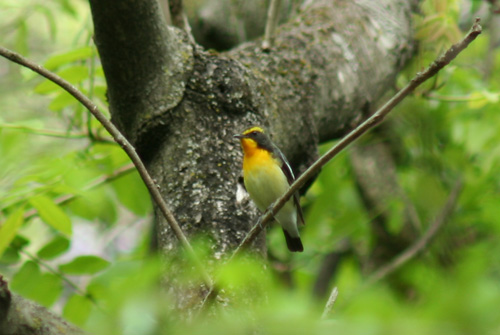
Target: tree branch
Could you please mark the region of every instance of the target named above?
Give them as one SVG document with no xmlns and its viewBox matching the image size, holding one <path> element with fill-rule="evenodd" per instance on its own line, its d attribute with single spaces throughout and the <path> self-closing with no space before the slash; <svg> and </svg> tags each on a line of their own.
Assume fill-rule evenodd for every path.
<svg viewBox="0 0 500 335">
<path fill-rule="evenodd" d="M 215 259 L 230 255 L 251 228 L 259 214 L 246 197 L 236 198 L 241 153 L 231 136 L 246 125 L 258 123 L 268 128 L 296 171 L 301 171 L 316 159 L 317 142 L 339 137 L 360 122 L 362 107 L 378 100 L 414 51 L 411 26 L 412 0 L 307 1 L 300 14 L 279 28 L 271 52 L 262 52 L 261 40 L 246 43 L 224 54 L 217 54 L 189 44 L 178 29 L 171 28 L 152 42 L 164 41 L 168 47 L 144 48 L 138 38 L 144 35 L 142 25 L 129 23 L 145 17 L 134 14 L 145 6 L 153 7 L 157 0 L 124 0 L 118 5 L 109 0 L 91 0 L 97 44 L 108 83 L 110 109 L 114 124 L 123 124 L 124 134 L 132 143 L 161 188 L 163 194 L 185 233 L 189 235 L 200 233 L 212 240 L 211 250 Z M 158 212 L 157 238 L 160 250 L 167 252 L 177 247 L 177 239 Z M 265 237 L 263 233 L 253 247 L 265 254 Z M 165 51 L 171 55 L 155 66 L 149 66 L 152 57 L 155 64 Z M 107 17 L 118 6 L 121 14 Z M 165 75 L 175 74 L 164 81 L 156 79 Z M 161 20 L 155 16 L 150 20 Z"/>
<path fill-rule="evenodd" d="M 274 37 L 274 33 L 276 29 L 278 21 L 279 13 L 281 5 L 281 0 L 271 0 L 269 6 L 267 16 L 264 39 L 263 38 L 262 47 L 265 50 L 271 49 Z"/>
<path fill-rule="evenodd" d="M 67 81 L 37 64 L 18 54 L 3 47 L 0 47 L 0 55 L 18 64 L 30 69 L 53 82 L 70 94 L 92 113 L 92 114 L 103 126 L 111 135 L 127 154 L 137 169 L 149 192 L 176 236 L 195 262 L 203 278 L 203 280 L 208 287 L 212 287 L 212 282 L 210 277 L 197 257 L 193 249 L 176 220 L 161 195 L 154 181 L 149 174 L 142 161 L 137 154 L 134 147 L 130 143 L 114 125 L 104 115 L 92 101 Z"/>
<path fill-rule="evenodd" d="M 30 134 L 37 135 L 60 138 L 69 139 L 87 139 L 91 136 L 93 141 L 103 143 L 116 143 L 109 139 L 97 137 L 88 128 L 88 131 L 75 133 L 69 133 L 66 131 L 62 131 L 46 129 L 38 129 L 26 126 L 6 123 L 1 123 L 0 128 L 11 129 L 26 132 Z"/>
<path fill-rule="evenodd" d="M 439 214 L 422 237 L 416 242 L 386 265 L 380 268 L 376 271 L 366 280 L 364 285 L 365 287 L 370 285 L 385 277 L 399 268 L 423 250 L 430 242 L 448 219 L 456 205 L 458 198 L 462 189 L 462 184 L 461 180 L 458 180 L 452 190 L 447 201 Z"/>
<path fill-rule="evenodd" d="M 481 32 L 480 20 L 476 18 L 476 21 L 464 38 L 460 42 L 453 45 L 442 55 L 435 60 L 427 69 L 419 73 L 401 90 L 377 111 L 356 128 L 348 134 L 326 153 L 312 164 L 290 187 L 287 192 L 274 203 L 259 219 L 232 254 L 228 261 L 231 261 L 250 245 L 290 198 L 295 193 L 310 179 L 318 173 L 321 168 L 350 144 L 360 137 L 369 130 L 382 122 L 385 117 L 391 110 L 417 87 L 440 71 L 444 67 L 448 64 L 476 38 Z M 203 308 L 207 301 L 211 300 L 218 294 L 213 289 L 209 289 L 199 308 Z"/>
<path fill-rule="evenodd" d="M 185 31 L 189 38 L 192 43 L 194 43 L 194 39 L 192 35 L 191 28 L 188 21 L 187 17 L 184 11 L 183 0 L 168 0 L 170 16 L 173 25 Z"/>
<path fill-rule="evenodd" d="M 369 130 L 382 122 L 387 114 L 400 102 L 421 84 L 436 74 L 447 65 L 477 37 L 481 33 L 482 29 L 479 23 L 480 19 L 476 19 L 476 21 L 463 40 L 458 43 L 451 46 L 443 55 L 439 57 L 425 70 L 417 74 L 407 85 L 370 117 L 343 138 L 332 148 L 315 162 L 293 183 L 285 194 L 275 202 L 273 206 L 264 213 L 235 251 L 232 257 L 238 254 L 244 249 L 250 245 L 255 238 L 266 226 L 279 211 L 295 192 L 297 192 L 307 181 L 318 173 L 322 167 L 349 145 Z"/>
<path fill-rule="evenodd" d="M 335 286 L 332 290 L 326 305 L 323 312 L 321 319 L 326 319 L 326 318 L 330 313 L 335 303 L 338 296 L 338 288 Z"/>
<path fill-rule="evenodd" d="M 123 166 L 117 169 L 110 174 L 102 176 L 96 179 L 86 186 L 81 190 L 86 191 L 91 190 L 108 182 L 110 182 L 123 176 L 134 171 L 135 169 L 135 165 L 131 163 Z M 56 205 L 62 205 L 74 200 L 80 196 L 76 194 L 69 194 L 67 195 L 63 195 L 53 200 Z M 33 209 L 26 211 L 24 215 L 24 220 L 28 220 L 32 218 L 38 214 L 38 210 L 34 207 Z"/>
</svg>

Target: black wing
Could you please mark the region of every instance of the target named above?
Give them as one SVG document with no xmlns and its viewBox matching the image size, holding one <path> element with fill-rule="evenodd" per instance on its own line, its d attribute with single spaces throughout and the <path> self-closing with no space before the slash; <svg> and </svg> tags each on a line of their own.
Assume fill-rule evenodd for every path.
<svg viewBox="0 0 500 335">
<path fill-rule="evenodd" d="M 280 159 L 282 163 L 282 164 L 281 168 L 287 179 L 290 186 L 295 180 L 295 179 L 292 168 L 291 167 L 283 153 L 278 149 L 280 148 L 275 147 L 273 151 Z M 299 194 L 298 192 L 295 192 L 293 196 L 293 200 L 297 210 L 299 221 L 302 225 L 305 225 L 305 221 L 304 219 L 302 210 L 300 205 Z"/>
</svg>

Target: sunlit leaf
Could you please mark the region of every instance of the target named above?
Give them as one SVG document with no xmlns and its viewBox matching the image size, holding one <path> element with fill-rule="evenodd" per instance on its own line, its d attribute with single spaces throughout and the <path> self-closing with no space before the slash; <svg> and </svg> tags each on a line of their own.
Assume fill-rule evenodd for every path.
<svg viewBox="0 0 500 335">
<path fill-rule="evenodd" d="M 87 67 L 80 65 L 76 65 L 69 67 L 62 70 L 57 73 L 58 75 L 73 84 L 77 84 L 83 80 L 88 78 L 89 75 Z M 45 80 L 34 88 L 34 92 L 40 94 L 48 94 L 61 89 L 60 87 L 51 81 Z"/>
<path fill-rule="evenodd" d="M 467 104 L 471 109 L 477 109 L 481 108 L 487 104 L 489 102 L 486 96 L 481 92 L 474 92 L 469 95 L 470 99 Z"/>
<path fill-rule="evenodd" d="M 66 91 L 62 91 L 57 94 L 57 96 L 49 103 L 49 108 L 54 111 L 59 111 L 70 106 L 74 106 L 80 103 L 71 95 L 67 92 Z"/>
<path fill-rule="evenodd" d="M 43 221 L 51 226 L 57 230 L 67 235 L 72 235 L 72 228 L 71 221 L 64 211 L 49 198 L 43 195 L 39 195 L 30 199 L 30 204 L 37 209 L 38 213 Z"/>
<path fill-rule="evenodd" d="M 28 36 L 28 30 L 27 25 L 25 21 L 20 20 L 17 24 L 16 29 L 16 44 L 15 42 L 16 51 L 22 54 L 27 54 L 28 52 L 28 42 L 27 44 Z"/>
<path fill-rule="evenodd" d="M 62 65 L 69 64 L 76 61 L 86 59 L 92 56 L 93 52 L 93 48 L 89 46 L 85 46 L 80 48 L 74 49 L 67 52 L 54 55 L 49 58 L 44 64 L 47 69 L 52 70 Z"/>
</svg>

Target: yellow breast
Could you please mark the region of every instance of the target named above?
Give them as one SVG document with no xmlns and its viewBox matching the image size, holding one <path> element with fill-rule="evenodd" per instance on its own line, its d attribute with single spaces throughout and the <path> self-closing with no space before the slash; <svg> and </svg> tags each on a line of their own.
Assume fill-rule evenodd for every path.
<svg viewBox="0 0 500 335">
<path fill-rule="evenodd" d="M 269 151 L 258 147 L 254 141 L 250 139 L 242 139 L 242 145 L 244 153 L 243 168 L 245 186 L 252 199 L 260 210 L 263 211 L 283 194 L 288 189 L 288 182 L 281 168 L 281 162 L 275 159 Z"/>
</svg>

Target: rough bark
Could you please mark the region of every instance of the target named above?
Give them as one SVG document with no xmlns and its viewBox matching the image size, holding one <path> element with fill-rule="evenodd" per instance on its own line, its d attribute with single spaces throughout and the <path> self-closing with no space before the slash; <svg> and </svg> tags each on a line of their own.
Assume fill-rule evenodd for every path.
<svg viewBox="0 0 500 335">
<path fill-rule="evenodd" d="M 91 0 L 96 42 L 108 83 L 108 95 L 112 120 L 136 147 L 185 232 L 190 236 L 201 233 L 211 238 L 215 258 L 224 256 L 238 244 L 257 218 L 258 212 L 242 191 L 240 180 L 241 150 L 231 136 L 254 122 L 267 127 L 296 170 L 300 171 L 315 158 L 317 143 L 340 136 L 362 120 L 364 110 L 373 103 L 393 84 L 395 76 L 413 52 L 410 19 L 413 0 L 308 1 L 298 16 L 278 29 L 273 49 L 267 53 L 260 50 L 260 41 L 249 42 L 223 54 L 210 53 L 191 43 L 180 30 L 166 26 L 156 0 L 132 1 Z M 9 292 L 6 287 L 0 287 L 0 329 L 7 334 L 59 334 L 61 329 L 66 333 L 79 333 L 77 329 L 49 313 L 45 309 Z M 159 248 L 167 253 L 177 249 L 178 244 L 162 217 L 158 216 L 157 236 Z M 255 250 L 265 252 L 264 236 L 255 243 Z M 36 320 L 44 320 L 37 327 Z"/>
<path fill-rule="evenodd" d="M 234 248 L 256 220 L 258 213 L 245 196 L 238 196 L 241 153 L 232 135 L 251 124 L 258 123 L 268 128 L 295 168 L 299 171 L 314 159 L 318 142 L 338 137 L 362 120 L 364 110 L 375 101 L 393 84 L 395 76 L 412 53 L 412 46 L 410 18 L 413 1 L 403 0 L 314 1 L 307 4 L 296 18 L 279 28 L 273 49 L 267 53 L 261 51 L 259 41 L 249 42 L 225 54 L 210 53 L 190 44 L 179 30 L 165 27 L 156 1 L 128 1 L 90 0 L 95 28 L 95 37 L 108 83 L 110 106 L 113 120 L 135 145 L 183 228 L 190 236 L 201 233 L 211 238 L 214 254 L 219 257 Z M 163 219 L 158 217 L 158 245 L 165 253 L 175 250 L 178 244 Z M 264 238 L 255 243 L 258 250 L 265 250 Z"/>
</svg>

